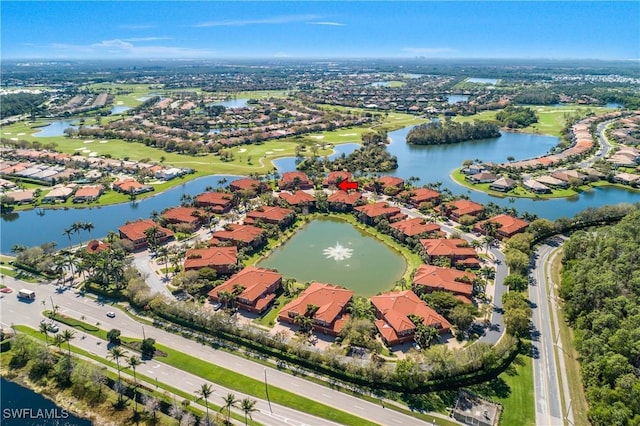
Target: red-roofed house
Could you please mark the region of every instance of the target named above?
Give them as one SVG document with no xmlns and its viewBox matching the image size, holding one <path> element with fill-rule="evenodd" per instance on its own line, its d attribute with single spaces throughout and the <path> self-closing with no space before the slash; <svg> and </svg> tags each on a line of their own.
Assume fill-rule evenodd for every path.
<svg viewBox="0 0 640 426">
<path fill-rule="evenodd" d="M 377 328 L 385 342 L 391 346 L 411 341 L 414 339 L 415 330 L 416 326 L 408 316 L 412 314 L 421 317 L 424 325 L 435 328 L 439 334 L 444 334 L 450 331 L 450 324 L 447 320 L 432 309 L 414 293 L 410 290 L 406 290 L 399 292 L 391 292 L 372 297 L 371 301 L 375 309 L 377 321 L 375 323 Z"/>
<path fill-rule="evenodd" d="M 361 192 L 352 192 L 348 193 L 342 190 L 338 190 L 329 195 L 327 199 L 328 205 L 331 209 L 336 210 L 342 212 L 347 211 L 352 209 L 355 202 L 363 198 Z"/>
<path fill-rule="evenodd" d="M 360 213 L 358 216 L 361 221 L 368 224 L 372 224 L 376 218 L 385 218 L 390 222 L 398 221 L 406 217 L 406 215 L 402 214 L 400 208 L 389 206 L 389 204 L 385 202 L 379 202 L 372 204 L 368 204 L 354 208 Z"/>
<path fill-rule="evenodd" d="M 467 241 L 460 239 L 421 239 L 420 242 L 424 249 L 429 263 L 433 263 L 437 258 L 445 258 L 449 259 L 452 266 L 475 268 L 479 267 L 480 265 L 476 251 L 468 245 Z"/>
<path fill-rule="evenodd" d="M 351 181 L 353 176 L 351 172 L 345 171 L 335 171 L 333 172 L 329 172 L 327 178 L 322 182 L 322 186 L 326 188 L 331 186 L 335 186 L 342 181 Z"/>
<path fill-rule="evenodd" d="M 206 192 L 196 196 L 195 201 L 196 206 L 203 207 L 211 207 L 212 211 L 216 213 L 225 213 L 230 211 L 232 207 L 232 195 L 228 193 L 216 192 Z"/>
<path fill-rule="evenodd" d="M 265 243 L 264 230 L 261 228 L 250 225 L 229 224 L 226 225 L 224 230 L 220 230 L 213 233 L 212 240 L 223 241 L 230 241 L 235 245 L 240 247 L 245 246 L 249 246 L 255 248 L 260 246 Z"/>
<path fill-rule="evenodd" d="M 409 200 L 411 205 L 417 208 L 423 203 L 431 203 L 435 205 L 439 202 L 440 198 L 440 193 L 434 190 L 427 188 L 418 188 L 408 191 L 404 191 L 401 195 L 406 193 L 410 196 Z"/>
<path fill-rule="evenodd" d="M 293 193 L 287 192 L 281 192 L 278 196 L 291 206 L 303 207 L 307 207 L 315 204 L 315 197 L 303 191 L 299 190 Z"/>
<path fill-rule="evenodd" d="M 463 296 L 470 304 L 473 293 L 473 282 L 475 275 L 471 273 L 449 268 L 444 268 L 431 265 L 422 265 L 416 270 L 413 281 L 413 288 L 418 293 L 430 293 L 434 291 L 446 291 L 456 295 Z"/>
<path fill-rule="evenodd" d="M 152 191 L 155 189 L 151 186 L 140 183 L 135 180 L 130 178 L 127 178 L 121 181 L 115 181 L 112 186 L 114 190 L 123 193 L 136 195 L 142 193 Z"/>
<path fill-rule="evenodd" d="M 237 293 L 237 299 L 238 307 L 247 311 L 257 313 L 262 313 L 267 309 L 275 298 L 275 292 L 281 287 L 282 275 L 276 272 L 267 269 L 255 267 L 247 267 L 222 284 L 211 290 L 208 295 L 212 302 L 217 303 L 220 299 L 220 293 L 224 292 Z"/>
<path fill-rule="evenodd" d="M 247 212 L 244 223 L 249 224 L 253 224 L 260 220 L 265 223 L 274 224 L 278 225 L 282 227 L 291 224 L 295 218 L 294 210 L 283 208 L 276 206 L 263 206 L 256 210 Z"/>
<path fill-rule="evenodd" d="M 393 176 L 382 176 L 369 183 L 364 188 L 369 191 L 375 191 L 376 186 L 373 182 L 378 182 L 382 191 L 388 188 L 395 188 L 399 190 L 403 189 L 404 185 L 404 180 L 401 178 Z"/>
<path fill-rule="evenodd" d="M 243 190 L 246 191 L 251 191 L 257 194 L 267 191 L 267 185 L 264 183 L 254 179 L 248 178 L 243 178 L 234 181 L 229 184 L 229 189 L 234 192 Z"/>
<path fill-rule="evenodd" d="M 103 251 L 108 249 L 110 246 L 109 244 L 102 241 L 97 240 L 93 240 L 86 244 L 85 251 L 88 253 L 99 253 Z"/>
<path fill-rule="evenodd" d="M 439 236 L 445 236 L 437 224 L 427 222 L 425 219 L 418 217 L 415 218 L 404 220 L 391 224 L 390 226 L 398 231 L 401 237 L 400 239 L 403 240 L 408 237 L 425 236 L 428 234 L 436 234 Z"/>
<path fill-rule="evenodd" d="M 529 226 L 529 222 L 506 214 L 502 214 L 481 222 L 474 225 L 473 231 L 484 234 L 486 232 L 482 225 L 487 222 L 493 223 L 497 225 L 497 238 L 501 240 L 505 238 L 509 238 L 518 233 L 526 231 L 527 227 Z"/>
<path fill-rule="evenodd" d="M 353 292 L 338 286 L 316 282 L 312 282 L 309 287 L 302 292 L 297 298 L 285 305 L 278 315 L 279 320 L 289 323 L 294 323 L 294 320 L 297 315 L 305 315 L 308 306 L 312 305 L 318 308 L 313 315 L 313 328 L 326 334 L 336 336 L 342 329 L 348 317 L 346 313 L 346 309 L 353 296 Z"/>
<path fill-rule="evenodd" d="M 163 243 L 174 237 L 174 233 L 170 230 L 162 227 L 155 222 L 149 219 L 145 219 L 132 222 L 130 222 L 118 228 L 121 238 L 130 240 L 134 245 L 135 250 L 147 247 L 147 236 L 144 232 L 154 227 L 157 227 L 159 232 L 159 242 Z"/>
<path fill-rule="evenodd" d="M 227 274 L 234 271 L 238 262 L 237 255 L 237 247 L 232 246 L 228 247 L 213 247 L 198 249 L 191 249 L 186 252 L 184 263 L 184 270 L 198 270 L 207 267 L 215 270 L 221 274 Z"/>
<path fill-rule="evenodd" d="M 313 182 L 309 179 L 305 173 L 297 171 L 291 172 L 286 172 L 282 174 L 281 179 L 278 183 L 279 190 L 311 189 L 313 188 Z"/>
<path fill-rule="evenodd" d="M 88 202 L 97 200 L 103 192 L 103 187 L 99 185 L 100 186 L 93 186 L 81 187 L 77 189 L 74 195 L 73 201 L 74 203 L 83 202 Z"/>
<path fill-rule="evenodd" d="M 198 215 L 199 210 L 193 208 L 187 207 L 180 206 L 171 208 L 164 211 L 161 215 L 168 223 L 175 224 L 186 224 L 190 225 L 194 227 L 194 229 L 200 226 L 201 221 Z"/>
<path fill-rule="evenodd" d="M 484 208 L 483 204 L 476 203 L 472 201 L 464 199 L 460 199 L 452 202 L 447 203 L 447 212 L 448 216 L 457 221 L 461 217 L 466 215 L 471 216 L 476 216 L 483 212 Z"/>
</svg>

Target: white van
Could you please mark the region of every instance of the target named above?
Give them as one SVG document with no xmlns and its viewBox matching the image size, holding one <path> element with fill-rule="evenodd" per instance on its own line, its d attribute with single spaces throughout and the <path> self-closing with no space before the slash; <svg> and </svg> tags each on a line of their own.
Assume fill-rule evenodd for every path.
<svg viewBox="0 0 640 426">
<path fill-rule="evenodd" d="M 36 298 L 36 294 L 35 291 L 30 290 L 26 289 L 22 289 L 18 291 L 17 296 L 19 298 L 24 298 L 33 300 Z"/>
</svg>

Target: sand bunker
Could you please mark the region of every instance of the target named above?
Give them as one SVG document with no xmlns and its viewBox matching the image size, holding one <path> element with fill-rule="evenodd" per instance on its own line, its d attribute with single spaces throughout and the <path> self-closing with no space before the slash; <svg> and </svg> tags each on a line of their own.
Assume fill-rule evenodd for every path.
<svg viewBox="0 0 640 426">
<path fill-rule="evenodd" d="M 105 144 L 109 142 L 106 140 L 102 140 L 104 141 L 99 141 L 100 144 Z"/>
<path fill-rule="evenodd" d="M 18 138 L 11 138 L 12 141 L 18 141 Z"/>
<path fill-rule="evenodd" d="M 87 155 L 90 157 L 97 157 L 98 155 L 98 153 L 96 152 L 91 152 Z"/>
<path fill-rule="evenodd" d="M 268 151 L 266 152 L 264 153 L 266 154 L 273 154 L 273 151 Z"/>
<path fill-rule="evenodd" d="M 240 148 L 238 151 L 238 153 L 243 153 L 247 151 L 248 150 L 244 148 Z"/>
<path fill-rule="evenodd" d="M 93 140 L 85 140 L 84 143 L 87 144 L 92 143 L 95 141 Z"/>
<path fill-rule="evenodd" d="M 357 133 L 342 133 L 344 134 L 340 134 L 338 135 L 342 137 L 357 136 Z"/>
<path fill-rule="evenodd" d="M 21 132 L 23 133 L 18 133 L 17 136 L 22 136 L 26 134 L 27 133 Z"/>
<path fill-rule="evenodd" d="M 323 135 L 313 135 L 309 137 L 312 137 L 310 138 L 319 139 L 324 139 L 325 136 Z"/>
<path fill-rule="evenodd" d="M 276 152 L 284 151 L 284 149 L 273 149 L 273 151 L 278 151 Z"/>
</svg>

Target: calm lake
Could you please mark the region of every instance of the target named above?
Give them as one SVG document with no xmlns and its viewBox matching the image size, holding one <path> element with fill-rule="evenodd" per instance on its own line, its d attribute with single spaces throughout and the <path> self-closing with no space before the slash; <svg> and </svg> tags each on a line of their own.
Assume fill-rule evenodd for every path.
<svg viewBox="0 0 640 426">
<path fill-rule="evenodd" d="M 403 276 L 406 266 L 404 258 L 386 245 L 348 223 L 335 219 L 318 219 L 307 224 L 282 246 L 278 248 L 266 259 L 258 264 L 259 266 L 274 268 L 286 277 L 294 277 L 301 282 L 315 280 L 320 282 L 336 284 L 352 290 L 359 296 L 371 296 L 388 289 Z"/>
<path fill-rule="evenodd" d="M 240 108 L 249 107 L 251 106 L 246 103 L 250 100 L 249 99 L 239 98 L 240 99 L 235 99 L 217 103 L 214 104 L 217 105 L 221 105 L 227 108 Z"/>
<path fill-rule="evenodd" d="M 3 426 L 90 426 L 92 422 L 72 415 L 72 414 L 64 412 L 52 402 L 35 392 L 2 378 L 0 381 L 1 393 L 2 419 L 0 422 Z M 57 418 L 44 418 L 47 414 L 51 417 L 59 417 Z M 22 413 L 22 418 L 18 418 L 18 413 Z"/>
<path fill-rule="evenodd" d="M 78 121 L 77 120 L 73 121 L 69 120 L 57 120 L 59 121 L 54 121 L 47 125 L 48 126 L 41 127 L 39 131 L 33 134 L 33 136 L 40 137 L 45 137 L 64 136 L 64 130 L 69 127 L 76 128 L 79 126 L 71 124 Z"/>
<path fill-rule="evenodd" d="M 450 104 L 454 104 L 460 102 L 467 102 L 470 96 L 466 95 L 447 95 L 447 102 Z"/>
</svg>

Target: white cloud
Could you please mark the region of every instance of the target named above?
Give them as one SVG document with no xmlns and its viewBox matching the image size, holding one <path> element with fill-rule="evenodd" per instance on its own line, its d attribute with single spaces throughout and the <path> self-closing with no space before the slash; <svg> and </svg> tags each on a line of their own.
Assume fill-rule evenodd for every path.
<svg viewBox="0 0 640 426">
<path fill-rule="evenodd" d="M 451 48 L 433 47 L 405 47 L 401 51 L 415 55 L 437 55 L 442 54 L 453 53 L 457 51 Z"/>
<path fill-rule="evenodd" d="M 317 22 L 307 22 L 307 24 L 312 25 L 335 26 L 345 26 L 345 24 L 337 22 L 325 21 L 319 21 Z"/>
<path fill-rule="evenodd" d="M 283 24 L 295 22 L 303 22 L 319 18 L 315 15 L 287 15 L 281 16 L 259 19 L 231 20 L 211 21 L 195 24 L 194 27 L 210 27 L 233 26 L 263 25 L 274 24 Z"/>
<path fill-rule="evenodd" d="M 209 49 L 202 49 L 174 46 L 148 45 L 141 46 L 133 43 L 133 39 L 112 39 L 86 45 L 79 45 L 59 43 L 53 43 L 47 47 L 61 51 L 65 50 L 64 54 L 69 57 L 81 54 L 85 56 L 98 57 L 121 57 L 144 58 L 199 58 L 212 56 L 215 52 Z M 152 41 L 148 39 L 160 39 L 158 38 L 144 38 L 144 41 Z"/>
</svg>

